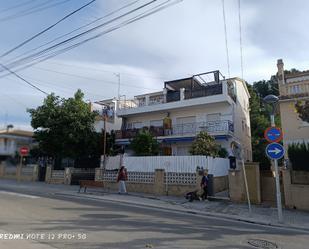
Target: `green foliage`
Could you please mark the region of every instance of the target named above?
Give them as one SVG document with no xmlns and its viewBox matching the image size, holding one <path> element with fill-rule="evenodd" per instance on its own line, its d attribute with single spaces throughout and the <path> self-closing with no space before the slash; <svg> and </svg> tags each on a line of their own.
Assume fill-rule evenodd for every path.
<svg viewBox="0 0 309 249">
<path fill-rule="evenodd" d="M 219 152 L 220 152 L 222 156 L 224 153 L 223 148 L 221 151 L 221 146 L 216 143 L 214 138 L 211 136 L 205 131 L 201 131 L 196 137 L 193 143 L 192 144 L 189 152 L 193 155 L 202 155 L 215 157 L 219 157 Z"/>
<path fill-rule="evenodd" d="M 94 132 L 94 124 L 96 113 L 91 112 L 88 104 L 83 101 L 84 94 L 79 89 L 72 98 L 65 99 L 51 94 L 46 97 L 42 105 L 34 109 L 29 109 L 28 111 L 31 117 L 31 125 L 35 130 L 34 137 L 38 143 L 40 151 L 44 154 L 57 158 L 69 157 L 74 159 L 83 156 L 91 155 L 98 145 L 98 137 L 99 135 Z"/>
<path fill-rule="evenodd" d="M 224 147 L 220 147 L 220 148 L 218 152 L 218 156 L 222 158 L 227 158 L 228 156 L 228 152 Z"/>
<path fill-rule="evenodd" d="M 159 145 L 156 139 L 154 139 L 154 138 L 148 130 L 141 130 L 137 136 L 131 141 L 130 146 L 133 150 L 136 156 L 147 156 L 158 155 L 159 153 Z"/>
<path fill-rule="evenodd" d="M 258 94 L 254 88 L 255 87 L 248 84 L 247 85 L 251 97 L 250 100 L 250 114 L 251 130 L 251 134 L 253 157 L 253 161 L 260 162 L 260 167 L 262 170 L 266 170 L 270 168 L 270 163 L 269 159 L 265 156 L 265 149 L 267 145 L 267 141 L 264 138 L 264 131 L 270 124 L 269 120 L 268 113 L 264 111 L 262 107 L 263 105 L 261 98 L 259 95 L 262 96 L 267 93 L 262 93 Z M 256 87 L 257 90 L 262 88 Z"/>
<path fill-rule="evenodd" d="M 296 170 L 309 171 L 309 143 L 308 144 L 302 143 L 294 143 L 288 146 L 288 156 L 290 161 L 292 165 L 293 170 Z"/>
<path fill-rule="evenodd" d="M 300 101 L 297 102 L 295 106 L 300 118 L 304 121 L 309 123 L 309 101 L 307 101 L 309 100 L 305 101 L 305 103 L 301 103 Z"/>
</svg>

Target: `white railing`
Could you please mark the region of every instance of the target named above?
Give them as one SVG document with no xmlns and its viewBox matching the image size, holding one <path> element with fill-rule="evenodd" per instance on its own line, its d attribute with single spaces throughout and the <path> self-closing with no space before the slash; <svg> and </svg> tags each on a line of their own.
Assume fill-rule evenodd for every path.
<svg viewBox="0 0 309 249">
<path fill-rule="evenodd" d="M 209 173 L 215 176 L 224 176 L 228 174 L 229 164 L 229 160 L 222 158 L 217 158 L 202 156 L 150 156 L 146 157 L 123 157 L 123 163 L 126 167 L 128 171 L 143 172 L 153 172 L 157 169 L 163 169 L 167 172 L 186 173 L 195 173 L 197 168 L 198 167 L 208 169 Z M 106 164 L 106 169 L 110 170 L 119 168 L 119 164 Z"/>
</svg>

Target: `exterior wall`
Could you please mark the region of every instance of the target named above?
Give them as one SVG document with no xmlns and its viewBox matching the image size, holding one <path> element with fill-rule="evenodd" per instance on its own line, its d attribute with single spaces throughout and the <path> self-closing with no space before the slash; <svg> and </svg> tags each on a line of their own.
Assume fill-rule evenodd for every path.
<svg viewBox="0 0 309 249">
<path fill-rule="evenodd" d="M 232 202 L 246 202 L 247 198 L 244 180 L 244 174 L 242 169 L 240 170 L 230 170 L 228 179 L 229 183 L 229 194 Z M 256 204 L 260 204 L 261 202 L 260 180 L 260 176 L 259 167 L 258 163 L 246 163 L 245 166 L 248 185 L 249 192 L 249 196 L 251 203 Z"/>
<path fill-rule="evenodd" d="M 261 194 L 262 202 L 268 203 L 272 205 L 275 205 L 276 201 L 276 192 L 275 179 L 272 174 L 271 172 L 261 172 Z"/>
<path fill-rule="evenodd" d="M 280 98 L 280 108 L 281 122 L 283 134 L 283 142 L 286 152 L 288 148 L 288 144 L 295 142 L 309 142 L 309 123 L 302 121 L 298 116 L 295 109 L 295 103 L 298 101 L 309 100 L 309 73 L 307 72 L 302 73 L 286 74 L 284 72 L 284 65 L 282 59 L 279 59 L 277 63 L 278 71 L 279 86 Z M 293 91 L 295 87 L 297 87 L 297 91 Z M 288 158 L 287 152 L 284 158 Z"/>
<path fill-rule="evenodd" d="M 283 135 L 283 143 L 286 150 L 287 152 L 288 146 L 288 145 L 294 142 L 303 142 L 301 141 L 309 142 L 309 123 L 307 123 L 301 120 L 295 110 L 295 106 L 294 106 L 296 101 L 292 100 L 290 101 L 281 101 L 280 104 L 281 123 L 282 127 Z M 285 154 L 286 158 L 287 158 L 287 153 Z"/>
<path fill-rule="evenodd" d="M 292 184 L 291 179 L 291 174 L 289 170 L 283 170 L 283 182 L 284 188 L 285 206 L 289 208 L 293 208 L 302 210 L 309 211 L 309 184 L 306 185 L 302 184 Z"/>
<path fill-rule="evenodd" d="M 240 143 L 244 151 L 244 157 L 245 161 L 252 161 L 252 155 L 251 134 L 251 130 L 249 108 L 249 99 L 250 97 L 246 87 L 245 87 L 243 82 L 237 79 L 236 78 L 235 83 L 237 95 L 237 101 L 232 105 L 234 116 L 233 114 L 234 130 L 234 135 Z"/>
</svg>

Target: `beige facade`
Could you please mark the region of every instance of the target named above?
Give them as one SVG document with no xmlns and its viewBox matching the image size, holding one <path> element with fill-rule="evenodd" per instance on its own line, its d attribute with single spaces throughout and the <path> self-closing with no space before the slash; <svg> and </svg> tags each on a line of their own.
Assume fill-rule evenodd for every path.
<svg viewBox="0 0 309 249">
<path fill-rule="evenodd" d="M 280 59 L 277 64 L 278 68 L 278 74 L 280 99 L 279 103 L 280 107 L 281 122 L 283 134 L 283 142 L 286 152 L 289 144 L 297 142 L 309 142 L 309 123 L 302 121 L 299 117 L 297 111 L 296 113 L 295 105 L 297 101 L 304 101 L 309 99 L 309 71 L 296 73 L 285 74 L 283 61 Z M 287 158 L 287 152 L 286 155 Z"/>
<path fill-rule="evenodd" d="M 117 116 L 122 118 L 122 129 L 116 133 L 116 142 L 125 145 L 137 134 L 138 130 L 146 127 L 152 131 L 155 137 L 163 144 L 169 148 L 165 151 L 171 155 L 188 155 L 191 144 L 197 134 L 201 131 L 206 131 L 215 138 L 217 142 L 230 152 L 231 143 L 234 141 L 241 145 L 244 151 L 244 158 L 247 162 L 252 160 L 251 140 L 249 110 L 249 100 L 250 96 L 244 81 L 238 78 L 225 79 L 209 82 L 204 81 L 200 82 L 194 77 L 166 82 L 163 91 L 136 96 L 133 100 L 120 101 L 118 107 Z M 168 117 L 170 120 L 170 129 L 166 132 L 164 121 Z"/>
</svg>

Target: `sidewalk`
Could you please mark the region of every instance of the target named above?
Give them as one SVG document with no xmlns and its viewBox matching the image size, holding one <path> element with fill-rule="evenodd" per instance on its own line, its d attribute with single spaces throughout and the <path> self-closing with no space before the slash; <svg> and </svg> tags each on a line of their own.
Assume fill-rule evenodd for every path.
<svg viewBox="0 0 309 249">
<path fill-rule="evenodd" d="M 87 193 L 78 193 L 70 191 L 61 192 L 63 194 L 67 194 L 82 197 L 114 201 L 135 205 L 140 205 L 184 212 L 188 213 L 232 219 L 259 224 L 277 226 L 289 228 L 303 229 L 309 231 L 309 212 L 305 212 L 297 210 L 292 210 L 284 209 L 283 211 L 284 223 L 278 223 L 277 209 L 272 207 L 265 207 L 258 205 L 252 205 L 252 215 L 250 216 L 247 204 L 239 204 L 233 203 L 227 200 L 200 201 L 188 202 L 185 198 L 169 196 L 156 196 L 139 193 L 131 193 L 127 195 L 120 195 L 115 192 L 96 192 L 91 190 Z"/>
</svg>

